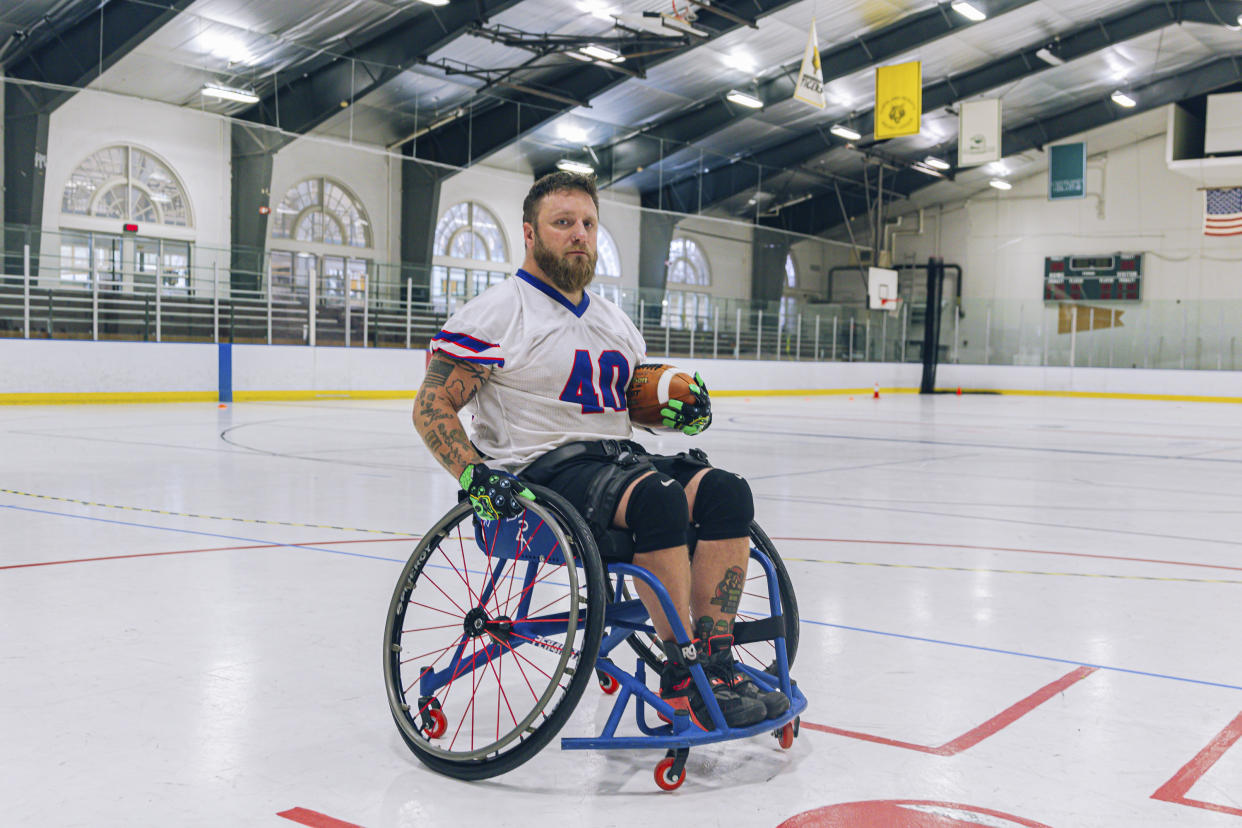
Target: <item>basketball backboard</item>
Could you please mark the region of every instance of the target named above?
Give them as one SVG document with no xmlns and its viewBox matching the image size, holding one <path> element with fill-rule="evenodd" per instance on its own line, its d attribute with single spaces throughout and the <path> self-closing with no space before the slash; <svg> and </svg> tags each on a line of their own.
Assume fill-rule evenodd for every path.
<svg viewBox="0 0 1242 828">
<path fill-rule="evenodd" d="M 891 311 L 896 311 L 898 304 L 898 272 L 893 269 L 868 267 L 868 307 L 872 309 L 879 309 Z"/>
</svg>

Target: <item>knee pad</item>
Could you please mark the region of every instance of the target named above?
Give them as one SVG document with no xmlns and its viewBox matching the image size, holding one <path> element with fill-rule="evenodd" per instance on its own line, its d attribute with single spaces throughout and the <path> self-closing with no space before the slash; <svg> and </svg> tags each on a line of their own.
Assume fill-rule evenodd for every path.
<svg viewBox="0 0 1242 828">
<path fill-rule="evenodd" d="M 747 481 L 740 476 L 714 467 L 701 478 L 695 498 L 693 517 L 697 528 L 697 538 L 704 540 L 717 540 L 748 537 L 750 524 L 754 516 L 753 497 Z"/>
<path fill-rule="evenodd" d="M 670 477 L 658 472 L 641 479 L 633 489 L 626 510 L 625 520 L 634 537 L 634 552 L 643 553 L 685 545 L 687 541 L 687 529 L 689 522 L 689 513 L 684 488 Z"/>
</svg>

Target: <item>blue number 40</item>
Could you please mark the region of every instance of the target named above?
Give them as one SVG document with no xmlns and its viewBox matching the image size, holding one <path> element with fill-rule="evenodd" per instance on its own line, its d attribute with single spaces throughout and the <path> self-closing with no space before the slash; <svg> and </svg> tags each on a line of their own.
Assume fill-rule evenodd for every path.
<svg viewBox="0 0 1242 828">
<path fill-rule="evenodd" d="M 575 351 L 573 365 L 568 379 L 559 397 L 560 400 L 580 404 L 582 413 L 602 413 L 605 407 L 618 411 L 627 411 L 625 391 L 630 379 L 630 367 L 624 355 L 614 350 L 603 351 L 598 357 L 599 381 L 597 392 L 595 369 L 588 350 L 580 349 Z"/>
</svg>

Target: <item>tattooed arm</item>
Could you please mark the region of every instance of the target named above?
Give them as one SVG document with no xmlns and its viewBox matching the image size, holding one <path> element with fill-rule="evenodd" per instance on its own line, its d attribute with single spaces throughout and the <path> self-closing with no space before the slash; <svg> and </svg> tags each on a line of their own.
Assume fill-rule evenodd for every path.
<svg viewBox="0 0 1242 828">
<path fill-rule="evenodd" d="M 415 399 L 412 417 L 415 428 L 437 461 L 458 480 L 467 466 L 484 460 L 472 446 L 456 413 L 469 402 L 488 379 L 493 369 L 489 366 L 478 365 L 448 357 L 437 351 L 431 358 L 424 381 Z"/>
</svg>

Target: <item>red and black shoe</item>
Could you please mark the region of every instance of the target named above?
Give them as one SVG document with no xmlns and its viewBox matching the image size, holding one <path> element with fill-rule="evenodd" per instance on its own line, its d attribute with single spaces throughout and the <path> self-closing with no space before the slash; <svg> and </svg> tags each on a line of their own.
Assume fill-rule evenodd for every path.
<svg viewBox="0 0 1242 828">
<path fill-rule="evenodd" d="M 690 672 L 690 666 L 698 661 L 696 645 L 690 645 L 684 650 L 674 641 L 663 641 L 667 662 L 661 677 L 660 697 L 676 710 L 684 710 L 688 712 L 693 722 L 703 730 L 714 730 L 710 713 Z M 755 724 L 766 719 L 764 704 L 754 699 L 742 697 L 723 681 L 712 679 L 709 673 L 713 694 L 728 727 L 736 728 Z"/>
<path fill-rule="evenodd" d="M 708 637 L 702 661 L 705 672 L 715 688 L 717 681 L 725 685 L 741 698 L 760 702 L 765 712 L 764 719 L 771 719 L 784 713 L 790 708 L 790 699 L 779 690 L 765 690 L 743 673 L 737 671 L 732 653 L 733 635 L 721 634 Z"/>
</svg>

